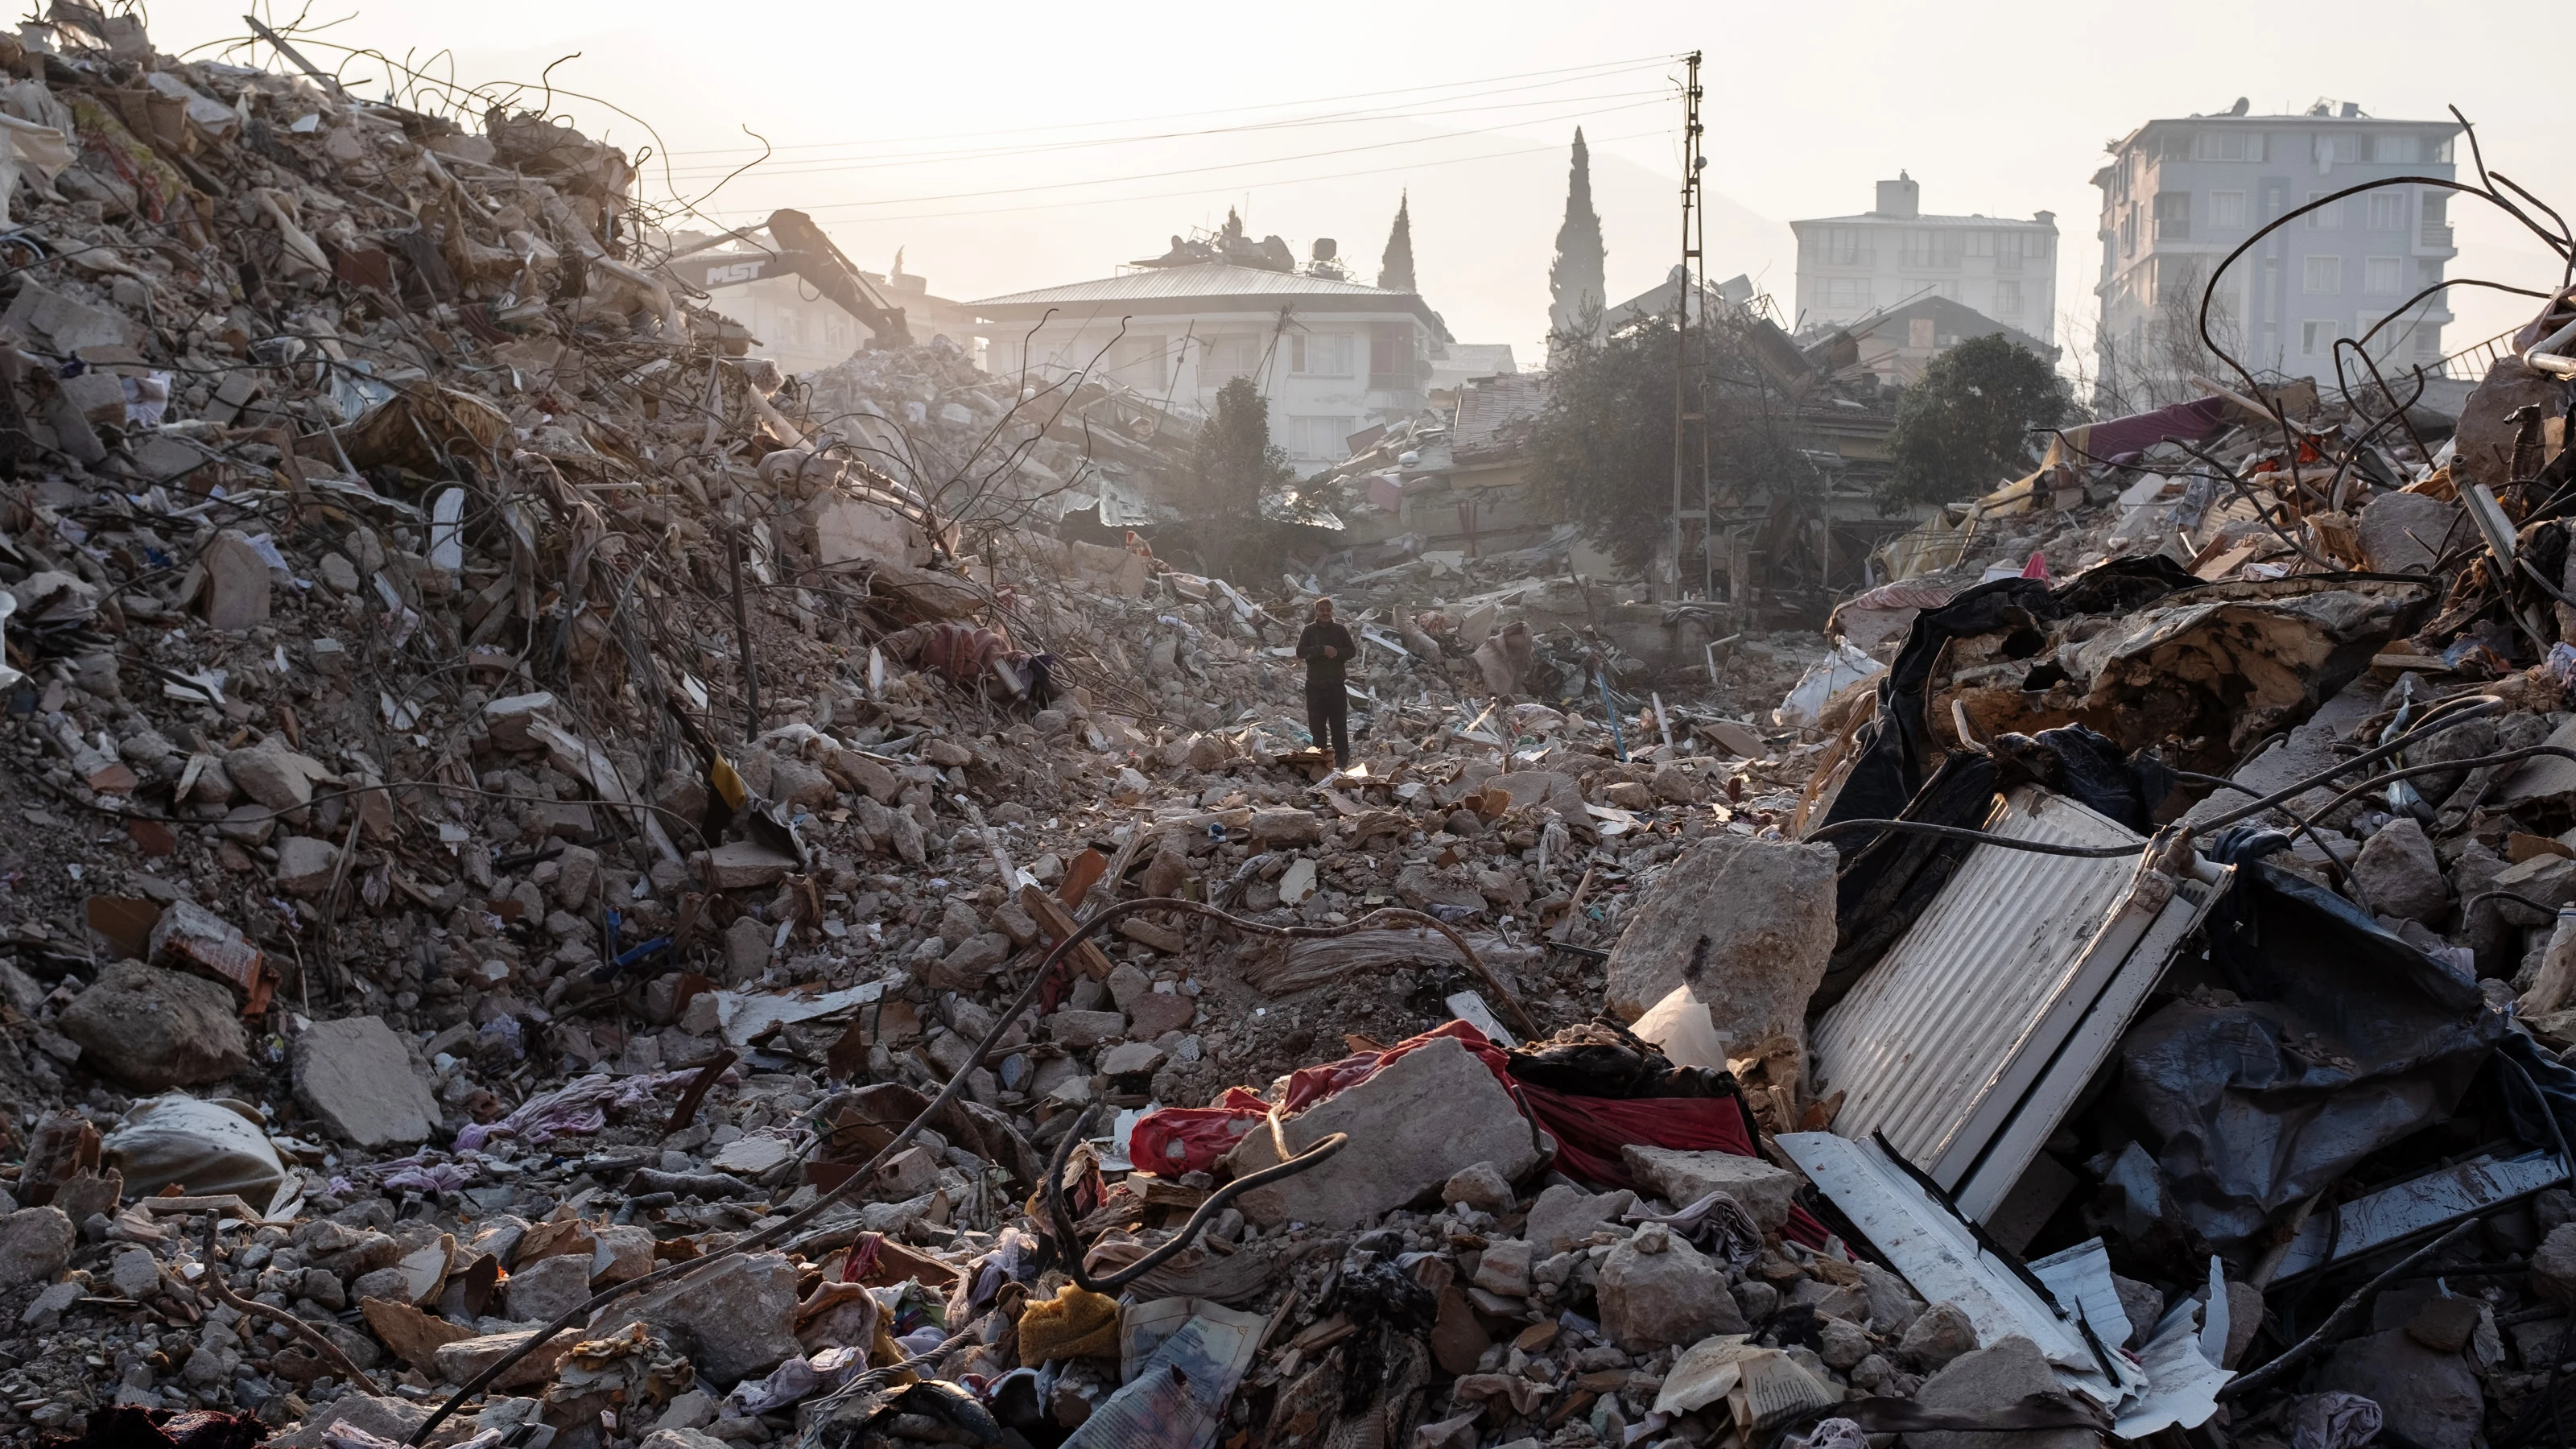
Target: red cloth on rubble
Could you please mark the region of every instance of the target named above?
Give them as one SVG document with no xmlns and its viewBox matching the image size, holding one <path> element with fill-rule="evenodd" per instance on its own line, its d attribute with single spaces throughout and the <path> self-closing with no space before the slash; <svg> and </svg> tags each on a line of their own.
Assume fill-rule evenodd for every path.
<svg viewBox="0 0 2576 1449">
<path fill-rule="evenodd" d="M 979 629 L 951 622 L 943 622 L 933 626 L 923 644 L 919 659 L 920 665 L 959 683 L 970 683 L 977 679 L 993 661 L 1010 651 L 1008 641 L 992 629 Z"/>
<path fill-rule="evenodd" d="M 1466 1021 L 1453 1021 L 1377 1052 L 1364 1052 L 1291 1073 L 1280 1105 L 1284 1115 L 1295 1114 L 1362 1081 L 1401 1056 L 1443 1037 L 1457 1040 L 1480 1059 L 1533 1120 L 1558 1142 L 1556 1168 L 1567 1176 L 1607 1188 L 1638 1188 L 1621 1163 L 1620 1147 L 1632 1145 L 1756 1155 L 1744 1110 L 1737 1098 L 1607 1098 L 1579 1096 L 1520 1081 L 1510 1074 L 1508 1054 Z M 1130 1159 L 1149 1171 L 1175 1172 L 1211 1166 L 1267 1109 L 1260 1098 L 1241 1088 L 1230 1088 L 1220 1102 L 1204 1109 L 1164 1109 L 1139 1120 L 1131 1140 Z M 1793 1210 L 1786 1235 L 1811 1246 L 1823 1247 L 1828 1234 L 1803 1208 Z M 1175 1140 L 1190 1149 L 1170 1167 L 1154 1166 Z M 1201 1152 L 1222 1133 L 1227 1142 L 1200 1161 Z"/>
</svg>

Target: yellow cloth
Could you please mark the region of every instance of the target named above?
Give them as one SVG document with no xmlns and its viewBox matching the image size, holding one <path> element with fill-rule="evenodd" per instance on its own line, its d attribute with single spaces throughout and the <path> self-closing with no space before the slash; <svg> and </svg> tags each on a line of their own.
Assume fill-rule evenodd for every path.
<svg viewBox="0 0 2576 1449">
<path fill-rule="evenodd" d="M 1117 1301 L 1069 1283 L 1062 1286 L 1053 1300 L 1032 1300 L 1019 1318 L 1019 1360 L 1025 1367 L 1068 1358 L 1117 1358 L 1119 1354 L 1119 1311 Z"/>
</svg>

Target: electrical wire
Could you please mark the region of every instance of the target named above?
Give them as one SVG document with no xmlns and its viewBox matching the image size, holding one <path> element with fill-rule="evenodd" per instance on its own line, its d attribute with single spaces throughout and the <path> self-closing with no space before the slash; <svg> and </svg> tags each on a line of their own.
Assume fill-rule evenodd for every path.
<svg viewBox="0 0 2576 1449">
<path fill-rule="evenodd" d="M 1180 190 L 1127 196 L 1047 201 L 1018 206 L 976 208 L 885 216 L 848 217 L 842 220 L 874 223 L 1004 215 L 1019 212 L 1114 204 L 1207 195 L 1209 186 L 1204 185 Z M 1564 146 L 1553 143 L 1485 154 L 1262 181 L 1252 184 L 1273 188 L 1401 172 L 1409 172 L 1538 154 L 1561 154 Z M 1667 134 L 1669 127 L 1660 127 L 1590 139 L 1592 146 Z M 747 217 L 767 214 L 746 208 L 726 215 Z M 833 204 L 808 209 L 811 216 L 836 210 Z"/>
<path fill-rule="evenodd" d="M 1246 161 L 1236 161 L 1107 177 L 839 203 L 832 209 L 906 205 L 1081 188 L 1239 170 L 1250 167 L 1430 144 L 1527 126 L 1556 123 L 1624 112 L 1663 104 L 1663 97 L 1485 127 Z"/>
</svg>

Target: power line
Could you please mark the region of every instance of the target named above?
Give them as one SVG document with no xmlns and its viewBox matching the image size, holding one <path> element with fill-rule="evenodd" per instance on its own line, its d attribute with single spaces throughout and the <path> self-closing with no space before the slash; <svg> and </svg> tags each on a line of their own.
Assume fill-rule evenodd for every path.
<svg viewBox="0 0 2576 1449">
<path fill-rule="evenodd" d="M 1244 127 L 1180 131 L 1033 146 L 996 147 L 965 151 L 884 157 L 804 157 L 783 166 L 767 166 L 759 173 L 765 176 L 831 174 L 935 164 L 962 164 L 1003 157 L 1018 158 L 1055 152 L 1320 126 L 1415 120 L 1450 115 L 1487 113 L 1669 94 L 1666 88 L 1658 87 L 1503 103 L 1467 105 L 1446 110 L 1403 111 L 1387 110 Z M 739 165 L 673 167 L 670 174 L 676 179 L 700 179 L 728 174 Z"/>
<path fill-rule="evenodd" d="M 1169 122 L 1195 118 L 1409 94 L 1549 76 L 1582 79 L 1669 63 L 1675 56 L 1653 55 L 1546 70 L 1517 73 L 1420 86 L 1347 93 L 1330 96 L 1203 110 L 1152 114 L 1094 121 L 913 137 L 913 141 L 963 140 L 1046 134 L 1103 126 Z M 674 150 L 667 155 L 747 154 L 752 148 L 726 147 L 703 150 Z M 786 151 L 870 144 L 865 142 L 837 141 L 778 148 Z"/>
<path fill-rule="evenodd" d="M 844 218 L 843 221 L 875 223 L 1001 215 L 1019 212 L 1063 209 L 1207 195 L 1210 188 L 1203 186 L 1174 191 L 1141 195 L 1032 203 L 1025 206 L 966 209 L 939 212 Z M 1562 145 L 1552 144 L 1477 155 L 1280 179 L 1257 184 L 1274 188 L 1472 163 L 1536 154 L 1562 152 Z M 1660 127 L 1592 139 L 1594 145 L 1670 134 L 1667 128 Z M 720 213 L 729 216 L 756 217 L 765 214 L 757 208 L 744 208 Z M 833 210 L 835 206 L 865 205 L 869 203 L 838 203 L 809 209 L 809 213 Z"/>
<path fill-rule="evenodd" d="M 1242 169 L 1250 167 L 1430 143 L 1495 132 L 1519 126 L 1577 120 L 1660 104 L 1660 99 L 1480 128 L 1248 161 L 1220 163 L 1114 177 L 992 188 L 983 190 L 832 204 L 836 207 L 893 206 L 1079 188 Z"/>
</svg>

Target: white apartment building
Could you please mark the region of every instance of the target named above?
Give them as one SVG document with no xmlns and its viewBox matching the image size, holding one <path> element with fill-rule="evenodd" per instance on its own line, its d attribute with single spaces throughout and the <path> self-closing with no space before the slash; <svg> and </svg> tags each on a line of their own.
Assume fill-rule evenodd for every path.
<svg viewBox="0 0 2576 1449">
<path fill-rule="evenodd" d="M 1901 171 L 1899 178 L 1876 183 L 1876 205 L 1868 213 L 1790 222 L 1798 241 L 1794 333 L 1850 323 L 1928 296 L 1958 303 L 2045 344 L 2053 344 L 2057 233 L 2052 212 L 2038 211 L 2031 220 L 1975 215 L 1926 215 L 1921 212 L 1919 184 Z"/>
<path fill-rule="evenodd" d="M 994 297 L 967 304 L 987 324 L 989 372 L 1010 377 L 1023 368 L 1049 381 L 1079 370 L 1116 381 L 1188 413 L 1212 410 L 1218 389 L 1235 376 L 1250 376 L 1268 401 L 1272 436 L 1303 474 L 1349 457 L 1348 438 L 1373 424 L 1410 418 L 1425 405 L 1439 331 L 1437 319 L 1420 296 L 1311 275 L 1212 262 L 1138 270 L 1110 278 Z"/>
<path fill-rule="evenodd" d="M 2305 203 L 2366 182 L 2408 176 L 2452 179 L 2455 121 L 2395 121 L 2366 115 L 2354 104 L 2321 101 L 2300 115 L 2253 116 L 2241 98 L 2229 113 L 2149 121 L 2111 148 L 2112 158 L 2093 178 L 2102 195 L 2097 361 L 2106 380 L 2119 368 L 2131 378 L 2159 384 L 2158 365 L 2177 354 L 2158 337 L 2163 318 L 2184 307 L 2196 315 L 2203 290 L 2216 275 L 2212 330 L 2248 368 L 2332 379 L 2336 341 L 2362 337 L 2387 320 L 2367 345 L 2380 364 L 2434 363 L 2444 356 L 2442 328 L 2452 317 L 2437 286 L 2456 251 L 2443 188 L 2399 184 L 2342 199 L 2276 230 L 2219 275 L 2218 264 L 2262 225 Z"/>
</svg>

